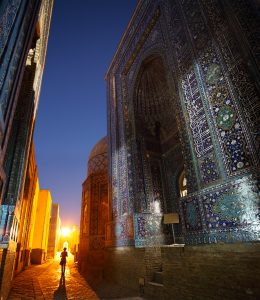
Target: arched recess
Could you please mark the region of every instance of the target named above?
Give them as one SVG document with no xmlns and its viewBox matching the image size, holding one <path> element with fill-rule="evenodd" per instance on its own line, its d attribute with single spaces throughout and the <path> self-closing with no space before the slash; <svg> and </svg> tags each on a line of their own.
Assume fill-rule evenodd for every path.
<svg viewBox="0 0 260 300">
<path fill-rule="evenodd" d="M 143 61 L 140 67 L 136 80 L 133 98 L 136 150 L 134 168 L 135 173 L 135 211 L 137 216 L 135 219 L 135 236 L 138 240 L 140 236 L 137 231 L 140 227 L 139 220 L 144 227 L 146 223 L 159 228 L 153 228 L 151 232 L 143 228 L 143 232 L 148 235 L 146 237 L 142 236 L 145 245 L 152 243 L 165 243 L 171 235 L 162 224 L 162 216 L 164 213 L 177 212 L 179 211 L 180 186 L 179 182 L 180 170 L 184 170 L 184 161 L 182 155 L 181 143 L 179 137 L 174 101 L 176 101 L 171 92 L 167 78 L 167 72 L 164 65 L 163 60 L 159 55 L 152 55 Z M 142 240 L 136 243 L 142 246 Z M 158 236 L 158 240 L 154 239 L 154 235 Z"/>
</svg>

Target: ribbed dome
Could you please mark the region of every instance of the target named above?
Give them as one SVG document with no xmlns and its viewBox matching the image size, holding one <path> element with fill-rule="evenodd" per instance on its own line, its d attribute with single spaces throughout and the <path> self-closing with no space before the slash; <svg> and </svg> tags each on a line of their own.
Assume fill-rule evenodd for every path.
<svg viewBox="0 0 260 300">
<path fill-rule="evenodd" d="M 88 175 L 104 172 L 107 172 L 107 167 L 108 163 L 107 160 L 107 147 L 108 149 L 107 141 L 107 137 L 103 137 L 93 148 L 90 154 L 88 162 Z"/>
</svg>

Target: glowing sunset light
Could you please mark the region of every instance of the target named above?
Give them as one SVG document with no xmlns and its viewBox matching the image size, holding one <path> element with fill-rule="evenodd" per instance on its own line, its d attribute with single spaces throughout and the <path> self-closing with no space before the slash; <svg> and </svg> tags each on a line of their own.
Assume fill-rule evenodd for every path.
<svg viewBox="0 0 260 300">
<path fill-rule="evenodd" d="M 68 227 L 62 227 L 61 230 L 61 235 L 64 237 L 66 237 L 70 235 L 71 233 L 71 229 Z"/>
</svg>

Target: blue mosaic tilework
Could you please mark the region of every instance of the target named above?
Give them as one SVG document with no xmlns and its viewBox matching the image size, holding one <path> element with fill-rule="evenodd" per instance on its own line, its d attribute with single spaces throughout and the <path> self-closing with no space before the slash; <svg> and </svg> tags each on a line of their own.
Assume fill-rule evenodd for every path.
<svg viewBox="0 0 260 300">
<path fill-rule="evenodd" d="M 219 179 L 219 175 L 217 171 L 216 161 L 210 157 L 207 157 L 202 160 L 200 168 L 202 174 L 203 182 L 207 184 L 211 183 L 211 182 L 216 180 Z"/>
<path fill-rule="evenodd" d="M 260 118 L 260 106 L 259 89 L 256 83 L 255 76 L 260 75 L 259 71 L 252 70 L 256 68 L 255 61 L 252 59 L 250 63 L 244 59 L 240 45 L 243 39 L 243 35 L 241 31 L 246 31 L 248 38 L 254 33 L 253 24 L 259 23 L 259 18 L 254 18 L 255 11 L 249 2 L 245 1 L 233 1 L 232 9 L 229 2 L 224 3 L 229 11 L 229 18 L 237 25 L 235 29 L 239 31 L 239 43 L 234 32 L 226 18 L 222 18 L 225 13 L 226 9 L 221 7 L 218 1 L 215 0 L 210 3 L 203 0 L 203 9 L 207 16 L 209 23 L 209 29 L 213 30 L 214 36 L 211 34 L 209 40 L 214 40 L 213 45 L 209 44 L 209 48 L 212 48 L 215 53 L 213 65 L 218 65 L 219 71 L 222 68 L 221 74 L 219 78 L 223 78 L 222 82 L 218 81 L 210 88 L 212 92 L 208 92 L 213 107 L 217 107 L 218 111 L 217 124 L 222 130 L 221 134 L 225 135 L 229 130 L 233 131 L 232 135 L 236 137 L 242 133 L 235 132 L 234 128 L 243 130 L 243 135 L 244 145 L 238 145 L 243 150 L 235 149 L 236 150 L 228 149 L 228 153 L 235 152 L 237 166 L 231 165 L 231 173 L 239 171 L 251 165 L 250 161 L 254 161 L 254 164 L 259 164 L 259 155 L 256 155 L 259 144 L 255 136 L 259 130 Z M 243 17 L 245 21 L 247 17 L 250 21 L 243 22 L 243 26 L 239 30 L 238 20 L 235 15 L 239 12 Z M 244 47 L 248 47 L 249 38 L 247 42 L 244 39 Z M 248 55 L 250 56 L 252 52 L 247 48 Z M 244 161 L 239 161 L 240 156 L 244 157 Z M 247 128 L 245 128 L 243 123 L 247 123 Z M 237 11 L 237 7 L 244 8 Z M 251 28 L 248 32 L 245 28 Z M 210 58 L 211 49 L 208 54 Z M 222 120 L 224 116 L 226 121 Z M 228 124 L 227 128 L 224 123 Z M 238 118 L 239 122 L 235 122 Z M 247 136 L 251 136 L 250 140 Z M 243 129 L 239 128 L 240 125 Z"/>
<path fill-rule="evenodd" d="M 190 125 L 197 155 L 198 157 L 202 157 L 205 154 L 209 153 L 213 149 L 213 145 L 207 121 L 203 107 L 202 99 L 201 98 L 195 73 L 192 69 L 189 73 L 182 81 L 182 87 L 184 92 L 185 98 L 184 103 L 185 101 L 187 111 L 189 115 Z"/>
<path fill-rule="evenodd" d="M 227 10 L 223 7 L 224 11 L 219 7 L 219 1 L 214 0 L 209 3 L 207 0 L 202 0 L 204 11 L 207 15 L 209 24 L 214 32 L 217 43 L 223 60 L 228 70 L 228 75 L 230 82 L 232 82 L 231 88 L 237 102 L 241 106 L 243 119 L 247 123 L 248 129 L 248 133 L 253 135 L 251 143 L 258 147 L 257 141 L 254 137 L 255 133 L 259 131 L 260 121 L 260 110 L 259 89 L 257 85 L 256 74 L 259 76 L 259 68 L 256 67 L 257 59 L 259 56 L 258 38 L 254 38 L 259 25 L 259 18 L 255 16 L 257 11 L 252 5 L 253 2 L 243 0 L 239 1 L 234 0 L 225 2 Z M 241 42 L 243 41 L 244 52 L 247 51 L 248 58 L 253 54 L 255 58 L 248 61 L 244 60 L 241 50 Z M 228 10 L 230 12 L 228 17 L 234 24 L 235 28 L 230 28 L 230 23 L 222 16 Z M 239 42 L 234 34 L 234 29 L 238 31 L 239 37 Z M 259 161 L 259 157 L 254 159 Z M 246 47 L 250 46 L 250 50 Z"/>
<path fill-rule="evenodd" d="M 22 1 L 20 9 L 15 22 L 13 26 L 13 30 L 11 32 L 10 29 L 17 12 L 20 5 L 20 1 L 11 1 L 7 7 L 6 14 L 8 15 L 4 16 L 9 20 L 2 19 L 5 31 L 1 31 L 1 37 L 2 47 L 4 47 L 7 34 L 12 33 L 9 37 L 8 45 L 5 54 L 1 57 L 0 76 L 0 103 L 3 115 L 4 115 L 8 105 L 8 101 L 18 67 L 20 62 L 23 49 L 28 47 L 24 44 L 26 40 L 28 27 L 33 15 L 33 10 L 35 5 L 35 1 L 31 0 L 27 6 L 27 1 Z M 26 8 L 27 10 L 25 16 L 23 15 Z M 8 80 L 4 79 L 8 78 Z"/>
<path fill-rule="evenodd" d="M 258 218 L 259 200 L 258 191 L 250 174 L 259 166 L 258 140 L 254 136 L 259 125 L 259 95 L 242 52 L 233 30 L 223 16 L 222 8 L 217 0 L 190 0 L 152 1 L 139 1 L 139 11 L 130 31 L 128 30 L 117 53 L 109 77 L 118 76 L 110 102 L 111 134 L 112 159 L 111 163 L 112 181 L 113 215 L 119 217 L 127 213 L 134 218 L 135 245 L 141 247 L 163 243 L 166 234 L 161 226 L 158 215 L 153 214 L 151 200 L 154 192 L 152 179 L 143 149 L 138 149 L 138 143 L 142 144 L 142 137 L 135 135 L 135 120 L 132 102 L 137 74 L 142 63 L 149 55 L 161 53 L 166 66 L 168 78 L 172 77 L 177 89 L 173 92 L 176 103 L 176 114 L 180 132 L 182 152 L 187 179 L 188 196 L 177 200 L 177 193 L 174 198 L 177 205 L 168 204 L 171 198 L 164 195 L 165 211 L 180 207 L 180 211 L 186 244 L 195 244 L 259 240 L 259 222 Z M 120 225 L 117 231 L 118 245 L 132 242 L 127 236 L 126 229 Z M 238 1 L 234 7 L 240 23 L 245 19 Z M 250 39 L 250 47 L 256 58 L 256 49 Z M 248 58 L 253 66 L 253 61 L 248 50 Z M 172 173 L 172 179 L 176 180 L 178 174 Z M 251 38 L 251 33 L 244 33 L 246 37 Z M 175 181 L 169 188 L 174 189 Z M 230 5 L 224 1 L 223 6 Z"/>
<path fill-rule="evenodd" d="M 165 244 L 165 240 L 166 238 L 163 232 L 163 228 L 162 221 L 163 217 L 162 214 L 161 214 L 139 213 L 141 214 L 134 214 L 134 220 L 135 246 L 138 247 L 147 247 L 152 246 L 161 245 Z"/>
<path fill-rule="evenodd" d="M 237 112 L 237 108 L 229 90 L 223 71 L 216 53 L 213 48 L 209 48 L 201 60 L 201 68 L 206 88 L 207 94 L 209 98 L 212 109 L 212 114 L 220 142 L 225 155 L 226 165 L 229 173 L 232 173 L 252 165 L 252 162 L 249 150 L 239 116 Z"/>
<path fill-rule="evenodd" d="M 183 219 L 185 223 L 185 227 L 187 231 L 197 231 L 202 229 L 202 224 L 200 211 L 198 199 L 197 197 L 187 197 L 187 198 L 181 200 L 181 207 L 183 215 Z"/>
<path fill-rule="evenodd" d="M 133 220 L 132 216 L 126 216 L 122 216 L 119 220 L 119 218 L 113 223 L 112 227 L 114 232 L 113 235 L 113 244 L 116 246 L 129 246 L 134 245 L 134 235 Z"/>
<path fill-rule="evenodd" d="M 244 178 L 236 181 L 236 183 L 232 184 L 231 188 L 228 186 L 223 188 L 218 189 L 216 192 L 203 195 L 201 199 L 205 215 L 206 224 L 208 228 L 217 228 L 238 227 L 242 227 L 250 225 L 258 222 L 257 217 L 257 211 L 259 203 L 259 197 L 255 183 L 248 178 Z"/>
<path fill-rule="evenodd" d="M 0 205 L 0 242 L 3 246 L 3 244 L 8 244 L 9 240 L 17 241 L 18 229 L 18 221 L 15 215 L 14 214 L 15 206 L 13 205 Z"/>
<path fill-rule="evenodd" d="M 11 0 L 13 1 L 7 0 L 3 0 L 1 4 L 0 19 L 0 26 L 1 30 L 0 35 L 0 58 L 2 55 L 3 51 L 5 47 L 12 27 L 14 23 L 15 18 L 21 2 L 21 0 Z"/>
<path fill-rule="evenodd" d="M 197 55 L 196 61 L 200 69 L 203 84 L 211 111 L 215 128 L 221 148 L 223 152 L 226 163 L 226 167 L 229 174 L 239 171 L 252 165 L 252 153 L 249 149 L 249 145 L 245 134 L 242 129 L 243 125 L 239 116 L 237 104 L 237 100 L 233 98 L 227 78 L 224 71 L 223 61 L 219 56 L 219 48 L 221 48 L 221 43 L 217 46 L 207 26 L 198 1 L 186 0 L 182 2 L 183 9 L 183 13 L 186 17 L 187 27 L 194 51 Z M 211 9 L 211 16 L 215 14 Z M 215 22 L 221 22 L 218 18 Z M 215 11 L 220 9 L 216 6 Z"/>
<path fill-rule="evenodd" d="M 181 199 L 182 203 L 181 208 L 186 232 L 185 239 L 187 244 L 226 242 L 258 240 L 260 238 L 259 203 L 260 197 L 256 181 L 252 176 L 240 178 L 234 183 L 230 183 L 223 185 L 219 185 L 211 189 L 206 189 L 198 194 L 195 194 Z M 202 226 L 198 227 L 202 222 Z"/>
<path fill-rule="evenodd" d="M 198 160 L 198 166 L 199 170 L 198 175 L 201 174 L 201 182 L 205 185 L 220 178 L 218 164 L 215 158 L 214 151 L 214 147 L 208 121 L 201 94 L 201 89 L 198 78 L 196 74 L 195 58 L 191 48 L 191 43 L 184 29 L 186 25 L 180 21 L 182 18 L 177 5 L 173 4 L 171 25 L 175 28 L 171 31 L 173 42 L 173 47 L 176 57 L 181 79 L 181 85 L 184 97 L 185 108 L 188 113 L 191 133 L 190 134 L 194 142 L 193 148 L 194 147 Z M 201 18 L 198 18 L 198 7 L 192 1 L 183 1 L 185 8 L 185 12 L 187 16 L 187 20 L 192 24 L 196 23 L 193 29 L 203 28 Z M 204 40 L 204 36 L 193 33 L 193 37 L 196 43 L 200 47 Z M 209 160 L 209 154 L 211 154 L 211 159 Z"/>
<path fill-rule="evenodd" d="M 115 77 L 113 76 L 109 81 L 109 87 L 110 97 L 108 103 L 109 110 L 109 114 L 108 118 L 110 126 L 107 126 L 111 129 L 108 134 L 108 140 L 110 145 L 109 150 L 109 165 L 111 177 L 111 195 L 113 200 L 112 207 L 112 213 L 113 219 L 118 217 L 119 212 L 118 187 L 119 182 L 118 169 L 118 152 L 116 136 L 117 136 L 117 129 L 114 124 L 117 124 L 116 105 L 117 101 L 116 96 Z"/>
</svg>

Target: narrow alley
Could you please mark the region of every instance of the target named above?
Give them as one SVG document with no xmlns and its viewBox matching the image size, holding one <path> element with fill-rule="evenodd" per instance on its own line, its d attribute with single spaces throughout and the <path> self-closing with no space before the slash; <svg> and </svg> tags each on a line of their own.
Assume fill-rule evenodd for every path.
<svg viewBox="0 0 260 300">
<path fill-rule="evenodd" d="M 22 272 L 17 276 L 15 278 L 12 290 L 8 299 L 12 300 L 25 299 L 80 299 L 100 299 L 78 272 L 74 262 L 74 257 L 70 254 L 67 264 L 66 272 L 64 277 L 61 276 L 61 269 L 59 263 L 59 258 L 58 256 L 53 260 L 41 265 L 33 266 Z"/>
<path fill-rule="evenodd" d="M 91 0 L 0 0 L 0 300 L 205 300 L 260 300 L 260 29 L 260 0 Z"/>
<path fill-rule="evenodd" d="M 59 263 L 59 256 L 57 255 L 55 259 L 51 260 L 44 264 L 35 266 L 31 266 L 26 270 L 20 273 L 14 280 L 13 286 L 8 299 L 11 300 L 25 300 L 34 299 L 41 300 L 45 299 L 50 300 L 52 299 L 57 300 L 73 299 L 78 300 L 113 299 L 125 299 L 138 300 L 143 298 L 133 296 L 131 297 L 119 297 L 123 294 L 121 290 L 118 286 L 117 290 L 113 285 L 113 291 L 114 295 L 109 294 L 109 287 L 105 286 L 96 293 L 79 273 L 75 264 L 73 255 L 69 255 L 66 268 L 65 277 L 61 277 L 61 269 Z M 131 292 L 125 290 L 124 293 L 130 296 Z"/>
</svg>

